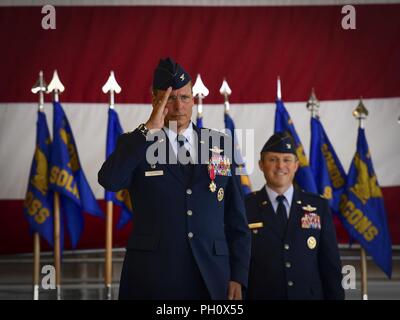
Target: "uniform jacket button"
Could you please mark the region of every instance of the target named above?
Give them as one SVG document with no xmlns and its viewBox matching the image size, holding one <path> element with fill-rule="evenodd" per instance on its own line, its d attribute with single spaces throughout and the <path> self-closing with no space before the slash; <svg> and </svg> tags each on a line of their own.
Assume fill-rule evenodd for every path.
<svg viewBox="0 0 400 320">
<path fill-rule="evenodd" d="M 192 194 L 192 190 L 191 189 L 187 189 L 186 192 L 189 196 L 190 195 Z"/>
<path fill-rule="evenodd" d="M 190 239 L 193 238 L 194 235 L 191 231 L 190 233 L 189 231 L 188 236 Z"/>
</svg>

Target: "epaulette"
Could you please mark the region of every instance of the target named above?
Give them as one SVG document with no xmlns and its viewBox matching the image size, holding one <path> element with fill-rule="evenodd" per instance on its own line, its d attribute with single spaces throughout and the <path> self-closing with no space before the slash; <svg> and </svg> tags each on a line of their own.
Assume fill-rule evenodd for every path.
<svg viewBox="0 0 400 320">
<path fill-rule="evenodd" d="M 230 137 L 229 135 L 224 132 L 223 131 L 209 128 L 204 127 L 199 130 L 201 130 L 205 129 L 211 132 L 214 132 L 220 134 L 221 136 L 225 136 Z"/>
<path fill-rule="evenodd" d="M 252 198 L 256 196 L 257 195 L 257 191 L 252 191 L 254 192 L 249 193 L 246 195 L 245 196 L 246 199 Z"/>
<path fill-rule="evenodd" d="M 316 193 L 312 193 L 304 190 L 302 189 L 301 188 L 301 192 L 304 194 L 313 198 L 315 198 L 327 200 L 324 196 Z"/>
</svg>

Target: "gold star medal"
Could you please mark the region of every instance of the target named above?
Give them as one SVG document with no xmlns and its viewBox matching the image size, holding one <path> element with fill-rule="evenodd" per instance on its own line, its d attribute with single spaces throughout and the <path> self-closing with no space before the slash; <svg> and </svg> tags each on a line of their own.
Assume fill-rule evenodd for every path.
<svg viewBox="0 0 400 320">
<path fill-rule="evenodd" d="M 209 185 L 209 189 L 211 192 L 215 192 L 217 187 L 215 183 L 213 182 L 215 181 L 211 181 Z"/>
</svg>

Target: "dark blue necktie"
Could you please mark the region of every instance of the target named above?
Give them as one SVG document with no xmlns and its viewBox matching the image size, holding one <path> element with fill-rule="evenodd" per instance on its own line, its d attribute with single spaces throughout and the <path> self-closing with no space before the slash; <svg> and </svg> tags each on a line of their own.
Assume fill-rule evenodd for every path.
<svg viewBox="0 0 400 320">
<path fill-rule="evenodd" d="M 288 220 L 286 208 L 284 202 L 285 198 L 286 200 L 285 196 L 281 195 L 280 195 L 276 197 L 276 199 L 278 202 L 277 213 L 277 217 L 282 229 L 284 232 L 286 231 L 287 223 Z"/>
<path fill-rule="evenodd" d="M 182 152 L 181 149 L 184 148 L 186 157 L 188 160 L 190 157 L 190 153 L 188 149 L 186 149 L 184 145 L 187 140 L 186 137 L 182 136 L 183 135 L 178 135 L 177 138 L 178 145 L 177 154 L 178 163 L 184 175 L 187 182 L 191 180 L 193 169 L 193 165 L 191 162 L 184 164 L 180 163 L 179 159 L 179 155 L 183 153 Z"/>
</svg>

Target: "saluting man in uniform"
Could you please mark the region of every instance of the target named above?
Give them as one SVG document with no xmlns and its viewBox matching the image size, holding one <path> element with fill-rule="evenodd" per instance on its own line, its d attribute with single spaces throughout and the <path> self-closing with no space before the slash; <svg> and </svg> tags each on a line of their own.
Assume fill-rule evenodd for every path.
<svg viewBox="0 0 400 320">
<path fill-rule="evenodd" d="M 242 288 L 247 286 L 251 239 L 245 212 L 244 197 L 241 191 L 239 179 L 234 173 L 236 168 L 224 151 L 224 147 L 232 144 L 228 136 L 206 129 L 201 131 L 191 122 L 193 99 L 191 78 L 180 65 L 169 58 L 161 59 L 154 73 L 152 99 L 153 110 L 147 122 L 132 132 L 121 135 L 115 150 L 102 166 L 98 176 L 99 183 L 107 190 L 113 191 L 128 188 L 133 206 L 133 230 L 128 242 L 120 283 L 119 299 L 242 299 Z M 167 161 L 150 161 L 149 154 Z"/>
<path fill-rule="evenodd" d="M 293 186 L 293 180 L 299 165 L 295 149 L 295 145 L 290 135 L 284 131 L 273 135 L 266 143 L 261 151 L 259 166 L 266 179 L 266 185 L 246 198 L 246 207 L 249 226 L 252 232 L 252 248 L 247 299 L 344 299 L 344 291 L 341 284 L 342 277 L 341 270 L 341 264 L 333 221 L 327 200 L 315 194 L 307 193 Z"/>
</svg>

